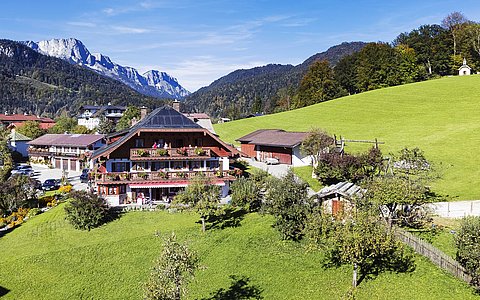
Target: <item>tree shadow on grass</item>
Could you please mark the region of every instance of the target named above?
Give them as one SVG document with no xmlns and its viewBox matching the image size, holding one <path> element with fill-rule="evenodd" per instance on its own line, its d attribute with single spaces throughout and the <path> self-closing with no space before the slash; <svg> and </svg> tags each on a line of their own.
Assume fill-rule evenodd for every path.
<svg viewBox="0 0 480 300">
<path fill-rule="evenodd" d="M 108 209 L 107 213 L 103 219 L 103 221 L 102 225 L 104 225 L 119 219 L 126 213 L 120 208 L 112 207 Z"/>
<path fill-rule="evenodd" d="M 15 229 L 21 227 L 21 224 L 20 224 L 10 228 L 0 230 L 0 238 L 1 238 L 13 231 Z M 0 295 L 1 297 L 1 293 Z"/>
<path fill-rule="evenodd" d="M 262 293 L 263 291 L 260 287 L 250 284 L 250 279 L 245 276 L 241 276 L 231 275 L 230 277 L 232 281 L 228 289 L 221 288 L 218 290 L 212 293 L 210 297 L 206 298 L 202 298 L 201 300 L 232 300 L 255 299 L 263 299 Z"/>
<path fill-rule="evenodd" d="M 9 293 L 10 291 L 10 290 L 1 286 L 0 287 L 0 297 L 2 297 Z"/>
<path fill-rule="evenodd" d="M 241 208 L 230 207 L 226 207 L 221 215 L 216 216 L 212 216 L 207 219 L 207 223 L 206 230 L 213 229 L 222 229 L 232 227 L 239 227 L 244 217 L 247 212 Z"/>
</svg>

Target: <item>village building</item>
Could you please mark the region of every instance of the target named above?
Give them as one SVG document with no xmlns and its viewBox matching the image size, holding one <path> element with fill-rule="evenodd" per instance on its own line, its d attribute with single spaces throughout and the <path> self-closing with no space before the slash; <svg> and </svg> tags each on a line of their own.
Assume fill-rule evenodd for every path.
<svg viewBox="0 0 480 300">
<path fill-rule="evenodd" d="M 221 187 L 221 197 L 228 196 L 230 183 L 235 179 L 230 168 L 230 159 L 238 153 L 234 148 L 226 144 L 215 135 L 172 107 L 165 106 L 156 109 L 129 129 L 109 136 L 107 145 L 93 153 L 92 158 L 94 165 L 94 180 L 98 193 L 107 200 L 110 205 L 139 204 L 165 202 L 171 201 L 172 197 L 182 190 L 201 174 L 208 180 L 209 184 L 213 184 Z"/>
<path fill-rule="evenodd" d="M 95 129 L 100 123 L 103 117 L 110 120 L 116 124 L 126 110 L 126 107 L 122 106 L 116 106 L 109 103 L 105 106 L 87 105 L 81 106 L 81 113 L 77 117 L 77 121 L 78 125 L 82 125 L 86 127 L 91 130 Z"/>
<path fill-rule="evenodd" d="M 24 157 L 28 157 L 28 146 L 29 148 L 28 142 L 32 140 L 28 137 L 20 133 L 16 132 L 15 128 L 12 128 L 10 132 L 8 142 L 8 146 L 10 149 L 19 153 Z"/>
<path fill-rule="evenodd" d="M 45 164 L 55 168 L 67 171 L 80 171 L 84 168 L 89 167 L 89 159 L 93 151 L 105 145 L 104 135 L 94 134 L 47 134 L 29 142 L 28 152 L 31 163 Z"/>
<path fill-rule="evenodd" d="M 38 122 L 41 129 L 47 130 L 55 125 L 55 121 L 50 118 L 43 117 L 39 117 L 34 115 L 24 114 L 10 114 L 6 113 L 4 114 L 0 114 L 0 124 L 5 128 L 9 128 L 9 129 L 21 127 L 26 121 L 33 121 Z"/>
<path fill-rule="evenodd" d="M 459 76 L 462 76 L 471 75 L 471 69 L 467 64 L 465 57 L 463 60 L 463 65 L 458 69 L 459 73 Z"/>
<path fill-rule="evenodd" d="M 332 215 L 341 217 L 349 215 L 355 207 L 356 200 L 361 199 L 365 193 L 366 190 L 353 183 L 349 182 L 339 182 L 339 183 L 324 187 L 315 195 L 319 202 L 322 206 L 324 211 Z"/>
<path fill-rule="evenodd" d="M 302 154 L 300 147 L 304 139 L 308 136 L 308 132 L 292 132 L 276 129 L 263 129 L 252 132 L 236 140 L 241 143 L 241 151 L 249 157 L 264 162 L 271 162 L 272 159 L 276 159 L 279 163 L 284 164 L 291 165 L 295 167 L 300 166 L 306 166 L 311 164 L 311 157 L 307 155 Z"/>
</svg>

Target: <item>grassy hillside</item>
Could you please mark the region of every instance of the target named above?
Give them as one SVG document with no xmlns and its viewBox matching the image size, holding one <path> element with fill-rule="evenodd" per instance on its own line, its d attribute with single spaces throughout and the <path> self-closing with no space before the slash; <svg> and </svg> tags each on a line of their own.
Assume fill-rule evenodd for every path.
<svg viewBox="0 0 480 300">
<path fill-rule="evenodd" d="M 88 232 L 74 230 L 64 219 L 63 204 L 51 211 L 34 218 L 0 239 L 1 258 L 0 263 L 0 287 L 10 290 L 3 299 L 141 299 L 143 283 L 146 279 L 153 261 L 161 253 L 160 240 L 154 236 L 155 230 L 164 236 L 174 230 L 180 240 L 187 240 L 192 248 L 198 252 L 204 269 L 197 272 L 196 279 L 190 286 L 189 299 L 202 299 L 221 289 L 228 289 L 231 283 L 229 276 L 234 275 L 248 279 L 247 287 L 256 288 L 265 299 L 341 299 L 348 292 L 351 280 L 351 270 L 348 266 L 323 270 L 320 264 L 322 254 L 311 252 L 307 253 L 301 244 L 281 241 L 272 226 L 272 217 L 255 214 L 247 215 L 239 227 L 220 230 L 212 230 L 204 234 L 200 233 L 200 225 L 194 223 L 199 216 L 186 213 L 171 214 L 167 212 L 131 212 L 106 225 Z M 358 290 L 358 299 L 478 299 L 467 285 L 446 274 L 418 256 L 416 270 L 409 274 L 385 273 L 375 279 L 362 282 Z"/>
<path fill-rule="evenodd" d="M 434 191 L 447 195 L 452 199 L 480 199 L 480 185 L 476 183 L 480 175 L 480 94 L 480 76 L 475 75 L 464 77 L 452 77 L 401 86 L 382 89 L 342 98 L 300 109 L 261 117 L 247 119 L 216 125 L 215 129 L 222 139 L 231 142 L 249 132 L 262 128 L 282 128 L 288 130 L 307 131 L 313 127 L 320 127 L 332 134 L 340 135 L 350 139 L 376 139 L 386 142 L 381 148 L 384 153 L 395 152 L 404 147 L 419 147 L 425 151 L 426 155 L 438 165 L 444 178 L 433 184 Z M 351 144 L 347 146 L 347 151 L 357 151 L 362 147 L 357 144 Z"/>
</svg>

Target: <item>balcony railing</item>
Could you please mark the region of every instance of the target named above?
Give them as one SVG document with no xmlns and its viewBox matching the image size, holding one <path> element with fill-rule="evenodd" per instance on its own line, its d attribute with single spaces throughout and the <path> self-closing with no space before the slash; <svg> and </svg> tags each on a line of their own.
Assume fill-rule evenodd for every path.
<svg viewBox="0 0 480 300">
<path fill-rule="evenodd" d="M 168 181 L 191 180 L 197 176 L 197 175 L 201 174 L 207 178 L 211 178 L 236 179 L 232 171 L 196 171 L 174 172 L 167 171 L 165 172 L 162 171 L 158 172 L 118 172 L 98 173 L 94 174 L 96 183 L 122 182 L 130 182 L 153 181 Z"/>
<path fill-rule="evenodd" d="M 76 152 L 67 152 L 59 151 L 50 151 L 49 149 L 43 148 L 33 148 L 29 149 L 28 150 L 29 155 L 46 156 L 54 156 L 61 157 L 59 156 L 66 157 L 77 157 L 81 155 Z"/>
<path fill-rule="evenodd" d="M 157 160 L 161 159 L 167 160 L 173 158 L 199 158 L 204 157 L 206 158 L 211 157 L 211 150 L 208 148 L 197 148 L 184 147 L 180 148 L 159 148 L 155 149 L 151 148 L 136 148 L 130 149 L 130 160 L 147 160 L 152 159 Z"/>
</svg>

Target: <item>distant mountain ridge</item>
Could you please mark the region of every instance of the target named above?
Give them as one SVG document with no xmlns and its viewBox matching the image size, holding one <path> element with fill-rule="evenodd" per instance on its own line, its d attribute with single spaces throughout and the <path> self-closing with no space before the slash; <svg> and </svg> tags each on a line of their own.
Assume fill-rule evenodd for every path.
<svg viewBox="0 0 480 300">
<path fill-rule="evenodd" d="M 347 42 L 334 46 L 323 52 L 314 55 L 306 59 L 303 63 L 296 66 L 291 65 L 271 64 L 264 66 L 247 69 L 242 69 L 234 71 L 216 80 L 208 86 L 202 88 L 188 96 L 185 101 L 187 109 L 192 111 L 205 112 L 215 117 L 237 115 L 243 117 L 259 111 L 255 111 L 256 103 L 260 102 L 262 107 L 266 108 L 267 112 L 273 112 L 276 107 L 275 100 L 292 90 L 296 89 L 311 64 L 317 60 L 326 60 L 333 66 L 344 56 L 360 51 L 367 43 L 363 42 Z"/>
<path fill-rule="evenodd" d="M 109 57 L 99 53 L 91 53 L 81 41 L 73 38 L 67 39 L 55 39 L 36 42 L 30 41 L 22 42 L 39 53 L 63 59 L 72 64 L 79 65 L 95 71 L 103 75 L 117 80 L 127 85 L 142 94 L 158 98 L 169 98 L 182 99 L 191 93 L 178 83 L 177 79 L 164 72 L 153 70 L 141 74 L 134 68 L 126 66 L 122 66 L 111 61 Z"/>
<path fill-rule="evenodd" d="M 80 106 L 87 104 L 93 104 L 104 105 L 110 102 L 115 105 L 130 105 L 154 107 L 166 104 L 165 100 L 143 95 L 117 80 L 102 75 L 88 68 L 85 68 L 56 57 L 44 55 L 19 42 L 0 39 L 0 112 L 19 113 L 33 113 L 38 115 L 57 116 L 65 111 L 73 115 L 77 113 Z"/>
</svg>

